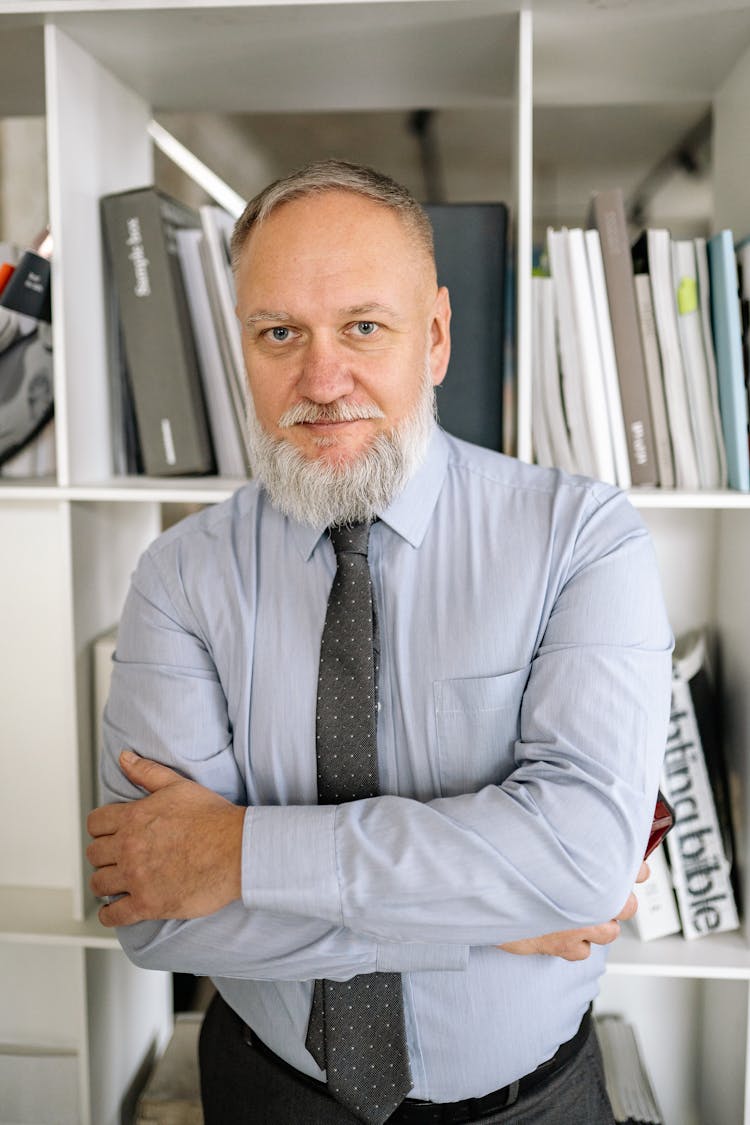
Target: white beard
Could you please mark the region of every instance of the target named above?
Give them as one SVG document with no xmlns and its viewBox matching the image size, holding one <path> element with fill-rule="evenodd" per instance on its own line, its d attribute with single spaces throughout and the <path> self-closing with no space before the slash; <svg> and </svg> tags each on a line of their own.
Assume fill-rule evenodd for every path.
<svg viewBox="0 0 750 1125">
<path fill-rule="evenodd" d="M 338 465 L 305 457 L 290 441 L 269 435 L 258 421 L 251 395 L 247 394 L 247 419 L 252 473 L 265 487 L 273 504 L 284 514 L 301 523 L 321 527 L 370 521 L 396 498 L 424 459 L 436 416 L 434 388 L 430 371 L 426 362 L 417 404 L 403 422 L 388 433 L 380 433 L 369 446 L 353 459 Z M 348 420 L 354 417 L 383 417 L 376 407 L 352 408 L 343 403 L 322 407 L 303 402 L 286 413 L 278 424 L 287 425 L 321 416 L 329 420 Z"/>
</svg>

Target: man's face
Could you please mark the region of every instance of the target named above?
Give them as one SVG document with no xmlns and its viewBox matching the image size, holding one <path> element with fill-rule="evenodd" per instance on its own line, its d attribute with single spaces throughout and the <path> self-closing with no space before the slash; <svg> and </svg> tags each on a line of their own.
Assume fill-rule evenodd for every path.
<svg viewBox="0 0 750 1125">
<path fill-rule="evenodd" d="M 282 204 L 248 237 L 237 271 L 237 298 L 247 376 L 258 422 L 271 437 L 289 442 L 307 459 L 342 467 L 356 459 L 379 435 L 397 429 L 415 407 L 427 369 L 434 385 L 442 380 L 448 363 L 450 310 L 446 289 L 438 289 L 427 255 L 397 214 L 384 206 L 350 192 L 332 191 Z M 334 420 L 338 406 L 370 415 L 353 420 Z M 306 420 L 289 423 L 289 411 L 298 407 Z"/>
</svg>

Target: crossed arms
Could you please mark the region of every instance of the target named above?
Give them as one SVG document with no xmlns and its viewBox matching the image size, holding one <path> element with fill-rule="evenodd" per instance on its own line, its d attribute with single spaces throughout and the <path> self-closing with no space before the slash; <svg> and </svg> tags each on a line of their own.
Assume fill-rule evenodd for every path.
<svg viewBox="0 0 750 1125">
<path fill-rule="evenodd" d="M 101 908 L 104 924 L 120 926 L 119 939 L 133 960 L 146 966 L 243 979 L 343 979 L 367 971 L 461 970 L 472 945 L 584 957 L 590 940 L 611 941 L 618 929 L 610 919 L 632 912 L 631 891 L 647 836 L 665 740 L 669 695 L 671 641 L 648 539 L 633 517 L 596 512 L 581 533 L 527 675 L 514 766 L 503 780 L 473 792 L 421 801 L 389 795 L 336 807 L 308 804 L 305 797 L 258 799 L 249 792 L 253 747 L 239 743 L 251 704 L 243 685 L 252 677 L 225 660 L 209 613 L 201 614 L 201 558 L 192 574 L 163 550 L 146 554 L 135 576 L 123 617 L 105 729 L 104 789 L 112 804 L 91 814 L 93 888 L 98 895 L 125 896 Z M 280 777 L 306 750 L 291 728 L 288 758 L 266 763 Z M 228 622 L 245 610 L 230 590 L 219 611 Z M 118 755 L 129 746 L 145 759 L 130 765 Z M 541 943 L 529 934 L 555 934 Z"/>
<path fill-rule="evenodd" d="M 90 881 L 96 896 L 116 898 L 99 909 L 99 918 L 105 927 L 124 926 L 148 920 L 200 918 L 211 915 L 242 898 L 241 863 L 244 809 L 162 765 L 125 751 L 120 756 L 120 766 L 127 777 L 147 793 L 135 802 L 103 806 L 90 814 L 87 827 L 94 840 L 87 849 L 87 857 L 96 870 Z M 617 939 L 620 921 L 632 917 L 638 904 L 632 892 L 615 920 L 506 943 L 498 947 L 513 954 L 541 954 L 558 956 L 571 961 L 586 959 L 592 943 L 606 945 Z M 647 878 L 648 865 L 642 864 L 637 881 Z"/>
</svg>

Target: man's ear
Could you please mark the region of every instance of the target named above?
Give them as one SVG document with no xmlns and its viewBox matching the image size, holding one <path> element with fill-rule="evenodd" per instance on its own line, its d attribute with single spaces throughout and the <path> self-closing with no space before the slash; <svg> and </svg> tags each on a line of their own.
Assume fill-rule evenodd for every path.
<svg viewBox="0 0 750 1125">
<path fill-rule="evenodd" d="M 433 309 L 430 327 L 430 336 L 429 359 L 433 385 L 439 385 L 444 379 L 448 366 L 451 351 L 450 330 L 451 310 L 448 289 L 444 287 L 440 287 L 437 292 Z"/>
</svg>

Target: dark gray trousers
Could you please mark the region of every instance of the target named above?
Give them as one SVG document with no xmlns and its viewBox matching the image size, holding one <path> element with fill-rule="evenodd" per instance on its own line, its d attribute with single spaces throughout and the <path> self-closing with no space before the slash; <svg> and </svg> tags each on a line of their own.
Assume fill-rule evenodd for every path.
<svg viewBox="0 0 750 1125">
<path fill-rule="evenodd" d="M 200 1036 L 201 1087 L 205 1125 L 357 1125 L 357 1119 L 327 1095 L 253 1047 L 250 1036 L 242 1022 L 217 993 L 206 1014 Z M 615 1125 L 606 1092 L 598 1043 L 593 1030 L 580 1052 L 546 1083 L 501 1112 L 477 1119 L 483 1125 Z"/>
</svg>

